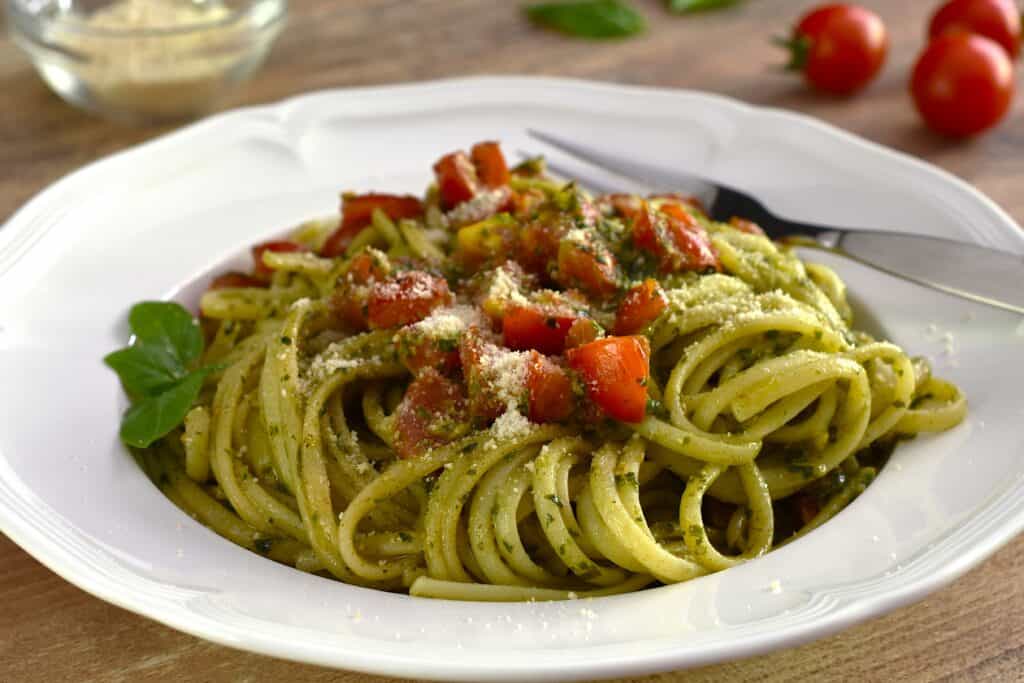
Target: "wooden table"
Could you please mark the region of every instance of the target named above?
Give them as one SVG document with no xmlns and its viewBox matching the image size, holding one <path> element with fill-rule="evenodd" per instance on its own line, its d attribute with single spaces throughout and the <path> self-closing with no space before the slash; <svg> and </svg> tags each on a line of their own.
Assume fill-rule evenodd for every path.
<svg viewBox="0 0 1024 683">
<path fill-rule="evenodd" d="M 890 27 L 893 47 L 883 76 L 859 97 L 846 100 L 817 96 L 773 68 L 782 58 L 768 43 L 813 2 L 794 0 L 750 0 L 733 10 L 682 19 L 666 15 L 657 0 L 638 0 L 651 20 L 648 35 L 624 42 L 592 44 L 536 30 L 525 23 L 516 3 L 506 0 L 365 0 L 350 2 L 293 0 L 291 20 L 264 69 L 231 105 L 266 102 L 314 89 L 486 73 L 557 74 L 638 84 L 698 88 L 730 95 L 750 102 L 808 112 L 861 135 L 927 159 L 969 180 L 1024 223 L 1024 98 L 997 130 L 978 140 L 960 143 L 939 139 L 920 127 L 905 89 L 909 68 L 919 48 L 932 0 L 871 1 Z M 101 602 L 57 577 L 0 535 L 0 681 L 380 681 L 384 679 L 283 662 L 212 645 Z M 976 570 L 926 600 L 817 643 L 750 660 L 709 667 L 686 674 L 685 680 L 1003 680 L 1024 678 L 1024 538 L 1019 538 Z M 0 38 L 0 220 L 51 182 L 84 163 L 169 130 L 165 128 L 126 128 L 98 120 L 68 107 L 47 90 L 8 38 Z M 663 674 L 644 681 L 682 680 L 683 674 Z"/>
</svg>

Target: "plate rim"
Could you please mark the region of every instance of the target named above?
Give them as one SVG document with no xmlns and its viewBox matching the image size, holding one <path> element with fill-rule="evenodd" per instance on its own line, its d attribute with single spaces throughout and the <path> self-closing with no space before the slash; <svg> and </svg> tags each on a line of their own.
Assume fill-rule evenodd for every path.
<svg viewBox="0 0 1024 683">
<path fill-rule="evenodd" d="M 754 643 L 740 639 L 713 645 L 706 654 L 689 655 L 680 663 L 670 650 L 623 661 L 570 662 L 568 668 L 552 665 L 476 669 L 455 662 L 423 673 L 414 657 L 374 654 L 343 661 L 313 647 L 302 648 L 284 638 L 278 641 L 211 618 L 201 621 L 198 615 L 175 605 L 175 610 L 162 613 L 132 592 L 104 587 L 99 571 L 76 564 L 74 555 L 19 514 L 0 485 L 0 530 L 29 554 L 70 583 L 103 600 L 186 633 L 234 648 L 292 660 L 378 674 L 473 678 L 479 680 L 502 680 L 529 672 L 536 678 L 578 679 L 649 673 L 755 655 L 825 637 L 852 625 L 910 603 L 946 585 L 982 562 L 1024 529 L 1024 506 L 1020 505 L 1022 485 L 1010 481 L 1004 490 L 992 495 L 975 513 L 958 524 L 954 530 L 998 506 L 1006 497 L 1017 497 L 1016 511 L 1005 509 L 995 526 L 935 572 L 877 594 L 854 600 L 817 620 L 788 625 L 777 633 L 761 634 Z M 47 230 L 34 216 L 84 177 L 164 145 L 179 144 L 191 136 L 245 117 L 269 116 L 283 123 L 300 111 L 316 108 L 319 101 L 339 97 L 405 94 L 414 98 L 431 89 L 513 86 L 527 88 L 539 86 L 589 90 L 598 93 L 634 94 L 709 101 L 745 116 L 769 114 L 802 126 L 812 126 L 844 145 L 854 146 L 930 177 L 935 182 L 952 184 L 982 206 L 1024 245 L 1024 232 L 1000 206 L 967 182 L 932 164 L 868 140 L 808 115 L 778 108 L 748 104 L 727 96 L 699 91 L 628 85 L 576 79 L 524 76 L 475 76 L 380 86 L 330 89 L 305 93 L 278 102 L 225 111 L 92 162 L 51 183 L 13 213 L 0 229 L 0 279 Z M 6 459 L 0 454 L 0 483 L 25 486 L 17 477 L 8 478 Z M 356 653 L 341 652 L 347 658 Z M 61 517 L 60 522 L 75 526 Z"/>
</svg>

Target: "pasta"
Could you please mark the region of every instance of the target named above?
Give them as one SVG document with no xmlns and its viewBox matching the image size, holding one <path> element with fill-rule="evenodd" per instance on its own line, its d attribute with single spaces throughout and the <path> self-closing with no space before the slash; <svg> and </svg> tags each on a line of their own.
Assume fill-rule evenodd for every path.
<svg viewBox="0 0 1024 683">
<path fill-rule="evenodd" d="M 687 197 L 590 196 L 575 186 L 548 178 L 537 159 L 509 171 L 495 143 L 442 157 L 425 199 L 381 194 L 344 196 L 341 220 L 311 221 L 286 240 L 257 246 L 255 272 L 221 275 L 200 301 L 207 341 L 202 362 L 217 365 L 180 426 L 139 454 L 145 468 L 173 502 L 225 538 L 277 561 L 349 583 L 433 598 L 510 601 L 601 596 L 689 580 L 760 556 L 826 523 L 870 484 L 898 440 L 951 428 L 967 413 L 959 388 L 931 374 L 927 362 L 855 329 L 842 280 L 825 266 L 806 264 L 744 220 L 714 223 Z"/>
</svg>

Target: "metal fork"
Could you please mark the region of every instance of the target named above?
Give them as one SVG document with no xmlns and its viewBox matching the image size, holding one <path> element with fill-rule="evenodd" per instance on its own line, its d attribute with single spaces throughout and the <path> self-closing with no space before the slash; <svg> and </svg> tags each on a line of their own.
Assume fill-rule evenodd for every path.
<svg viewBox="0 0 1024 683">
<path fill-rule="evenodd" d="M 735 215 L 759 224 L 770 238 L 829 250 L 898 277 L 961 297 L 1024 315 L 1024 256 L 949 239 L 915 234 L 804 223 L 779 216 L 750 194 L 679 169 L 659 167 L 612 154 L 540 131 L 526 130 L 529 136 L 580 161 L 639 183 L 652 192 L 682 192 L 700 200 L 713 220 L 726 221 Z M 589 179 L 549 161 L 547 166 L 556 174 L 577 179 L 585 186 L 598 193 L 619 192 L 623 189 L 593 178 Z"/>
</svg>

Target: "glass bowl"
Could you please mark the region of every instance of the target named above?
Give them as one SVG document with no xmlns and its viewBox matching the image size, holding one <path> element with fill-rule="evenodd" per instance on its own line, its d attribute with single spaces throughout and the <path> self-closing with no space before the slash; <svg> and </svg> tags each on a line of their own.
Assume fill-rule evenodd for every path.
<svg viewBox="0 0 1024 683">
<path fill-rule="evenodd" d="M 142 122 L 187 118 L 206 113 L 261 66 L 286 17 L 287 0 L 5 0 L 10 29 L 15 42 L 28 53 L 43 80 L 66 101 L 90 111 L 115 119 Z"/>
</svg>

